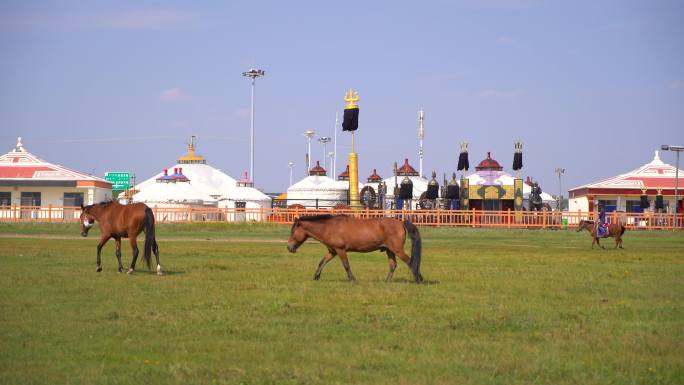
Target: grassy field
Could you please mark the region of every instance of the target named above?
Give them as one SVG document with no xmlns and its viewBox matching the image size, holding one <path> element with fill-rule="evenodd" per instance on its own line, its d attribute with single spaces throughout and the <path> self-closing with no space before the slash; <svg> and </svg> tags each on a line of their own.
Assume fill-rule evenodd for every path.
<svg viewBox="0 0 684 385">
<path fill-rule="evenodd" d="M 500 231 L 477 229 L 421 229 L 424 241 L 423 272 L 427 285 L 412 284 L 407 267 L 399 266 L 393 283 L 384 283 L 388 265 L 384 253 L 351 254 L 350 262 L 358 282 L 349 284 L 340 262 L 332 260 L 317 283 L 311 277 L 325 249 L 317 242 L 308 242 L 294 255 L 285 250 L 289 226 L 199 224 L 158 226 L 157 234 L 166 275 L 160 277 L 141 269 L 133 276 L 117 273 L 113 242 L 103 250 L 104 272 L 95 273 L 96 228 L 86 240 L 78 237 L 78 225 L 0 224 L 0 384 L 525 384 L 684 384 L 684 232 L 627 232 L 623 250 L 591 250 L 588 234 L 571 231 Z M 130 261 L 130 247 L 123 247 L 125 265 Z"/>
</svg>

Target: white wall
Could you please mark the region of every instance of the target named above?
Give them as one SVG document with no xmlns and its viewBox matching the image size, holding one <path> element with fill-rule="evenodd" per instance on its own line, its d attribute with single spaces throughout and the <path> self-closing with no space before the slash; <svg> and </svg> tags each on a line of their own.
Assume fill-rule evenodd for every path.
<svg viewBox="0 0 684 385">
<path fill-rule="evenodd" d="M 65 192 L 83 193 L 84 199 L 84 205 L 92 204 L 111 199 L 113 192 L 109 189 L 94 187 L 50 187 L 28 186 L 2 186 L 0 189 L 1 192 L 11 192 L 11 204 L 21 205 L 21 192 L 41 192 L 41 205 L 59 207 L 63 206 L 63 196 Z"/>
</svg>

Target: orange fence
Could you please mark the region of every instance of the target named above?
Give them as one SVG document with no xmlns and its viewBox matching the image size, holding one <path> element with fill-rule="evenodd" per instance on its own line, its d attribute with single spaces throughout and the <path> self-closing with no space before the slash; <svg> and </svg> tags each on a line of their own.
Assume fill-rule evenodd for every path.
<svg viewBox="0 0 684 385">
<path fill-rule="evenodd" d="M 244 222 L 291 223 L 296 218 L 306 215 L 331 214 L 345 214 L 361 218 L 390 217 L 407 220 L 422 226 L 518 228 L 553 229 L 574 227 L 583 219 L 596 219 L 597 214 L 588 212 L 560 212 L 554 211 L 532 212 L 461 210 L 383 210 L 318 209 L 258 208 L 254 209 L 218 208 L 166 208 L 152 207 L 158 223 L 189 222 Z M 14 205 L 0 208 L 0 222 L 79 222 L 80 207 L 30 207 Z M 673 214 L 663 213 L 634 213 L 614 212 L 607 214 L 607 221 L 624 223 L 629 229 L 668 229 L 681 228 L 684 224 L 683 214 L 679 214 L 676 222 Z"/>
</svg>

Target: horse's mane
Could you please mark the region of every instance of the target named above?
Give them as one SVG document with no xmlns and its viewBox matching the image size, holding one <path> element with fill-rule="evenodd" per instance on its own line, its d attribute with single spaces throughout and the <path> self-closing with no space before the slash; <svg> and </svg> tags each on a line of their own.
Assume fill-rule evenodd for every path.
<svg viewBox="0 0 684 385">
<path fill-rule="evenodd" d="M 294 231 L 295 226 L 300 222 L 302 221 L 309 222 L 316 222 L 326 220 L 333 219 L 337 217 L 346 217 L 346 215 L 342 214 L 335 215 L 325 214 L 321 214 L 323 215 L 318 215 L 302 216 L 295 220 L 291 228 L 291 232 Z"/>
<path fill-rule="evenodd" d="M 88 205 L 89 206 L 84 206 L 84 209 L 90 209 L 94 207 L 95 206 L 99 206 L 103 208 L 105 208 L 115 202 L 116 201 L 110 200 L 106 201 L 103 201 L 96 204 Z"/>
<path fill-rule="evenodd" d="M 346 215 L 341 215 L 343 214 L 337 215 L 323 214 L 321 215 L 303 216 L 299 218 L 299 221 L 303 221 L 312 222 L 333 219 L 337 217 L 346 217 Z"/>
</svg>

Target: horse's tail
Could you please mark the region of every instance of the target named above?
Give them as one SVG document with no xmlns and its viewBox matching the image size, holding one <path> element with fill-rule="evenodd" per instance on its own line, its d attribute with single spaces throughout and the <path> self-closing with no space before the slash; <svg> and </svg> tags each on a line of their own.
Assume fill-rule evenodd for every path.
<svg viewBox="0 0 684 385">
<path fill-rule="evenodd" d="M 621 223 L 620 225 L 621 227 L 620 238 L 623 235 L 626 230 L 626 226 L 625 228 L 624 224 Z"/>
<path fill-rule="evenodd" d="M 149 270 L 151 267 L 151 254 L 153 246 L 156 242 L 155 237 L 155 221 L 153 211 L 147 206 L 145 209 L 145 223 L 144 221 L 145 238 L 143 258 Z"/>
<path fill-rule="evenodd" d="M 421 254 L 422 244 L 420 234 L 417 227 L 406 219 L 403 223 L 406 230 L 412 242 L 411 257 L 409 264 L 413 274 L 416 282 L 420 282 L 423 280 L 422 276 L 420 272 Z"/>
</svg>

